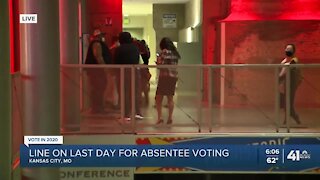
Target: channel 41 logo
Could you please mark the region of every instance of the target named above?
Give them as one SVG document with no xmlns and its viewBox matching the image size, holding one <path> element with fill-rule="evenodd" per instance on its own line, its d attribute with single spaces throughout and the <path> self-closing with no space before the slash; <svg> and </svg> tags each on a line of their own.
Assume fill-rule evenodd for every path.
<svg viewBox="0 0 320 180">
<path fill-rule="evenodd" d="M 307 153 L 309 152 L 305 150 L 302 151 L 298 150 L 291 150 L 287 156 L 287 160 L 296 161 L 298 161 L 306 159 L 311 159 L 311 154 Z"/>
</svg>

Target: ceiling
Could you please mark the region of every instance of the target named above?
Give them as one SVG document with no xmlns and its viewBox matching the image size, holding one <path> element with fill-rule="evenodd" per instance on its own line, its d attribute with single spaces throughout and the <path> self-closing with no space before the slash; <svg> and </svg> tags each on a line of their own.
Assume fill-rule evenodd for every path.
<svg viewBox="0 0 320 180">
<path fill-rule="evenodd" d="M 126 15 L 143 15 L 152 14 L 152 4 L 166 4 L 185 3 L 191 1 L 189 0 L 123 0 L 123 14 Z"/>
</svg>

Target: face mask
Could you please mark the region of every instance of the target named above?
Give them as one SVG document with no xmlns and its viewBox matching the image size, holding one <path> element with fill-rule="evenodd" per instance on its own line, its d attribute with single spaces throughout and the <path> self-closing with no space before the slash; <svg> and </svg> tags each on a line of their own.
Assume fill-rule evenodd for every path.
<svg viewBox="0 0 320 180">
<path fill-rule="evenodd" d="M 293 52 L 291 51 L 285 51 L 286 56 L 290 57 L 293 56 Z"/>
</svg>

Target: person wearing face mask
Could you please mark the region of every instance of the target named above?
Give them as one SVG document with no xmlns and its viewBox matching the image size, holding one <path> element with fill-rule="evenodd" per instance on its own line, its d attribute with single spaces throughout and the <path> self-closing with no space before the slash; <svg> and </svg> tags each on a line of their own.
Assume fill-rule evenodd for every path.
<svg viewBox="0 0 320 180">
<path fill-rule="evenodd" d="M 301 71 L 298 67 L 292 67 L 294 68 L 290 68 L 290 106 L 290 116 L 295 120 L 297 124 L 301 124 L 301 122 L 299 116 L 296 111 L 294 107 L 295 95 L 298 88 L 301 83 L 302 80 Z M 285 50 L 285 57 L 281 64 L 291 65 L 289 64 L 298 64 L 299 62 L 298 58 L 295 55 L 296 49 L 294 44 L 287 44 Z M 280 82 L 283 87 L 285 87 L 285 84 L 286 76 L 288 68 L 282 68 L 279 75 Z M 284 89 L 280 94 L 280 106 L 285 109 L 285 88 L 282 89 Z"/>
<path fill-rule="evenodd" d="M 107 75 L 105 70 L 100 68 L 87 68 L 85 69 L 88 79 L 88 84 L 90 89 L 89 93 L 91 108 L 91 112 L 89 113 L 104 113 L 104 107 L 105 107 L 103 99 L 105 88 L 106 90 L 107 82 Z M 95 30 L 93 34 L 94 38 L 90 43 L 86 59 L 85 64 L 110 64 L 111 62 L 111 55 L 109 49 L 108 49 L 103 41 L 103 35 L 100 30 Z"/>
</svg>

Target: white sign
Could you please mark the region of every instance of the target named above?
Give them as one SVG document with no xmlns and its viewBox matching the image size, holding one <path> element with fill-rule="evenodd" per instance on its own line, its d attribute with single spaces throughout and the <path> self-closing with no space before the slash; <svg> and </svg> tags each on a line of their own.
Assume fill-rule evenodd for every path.
<svg viewBox="0 0 320 180">
<path fill-rule="evenodd" d="M 63 144 L 63 136 L 24 136 L 24 143 L 28 148 L 29 146 L 29 144 L 45 144 L 43 145 L 48 144 Z"/>
<path fill-rule="evenodd" d="M 163 28 L 177 28 L 177 19 L 176 14 L 163 14 L 162 20 Z"/>
<path fill-rule="evenodd" d="M 22 24 L 37 23 L 37 14 L 20 14 L 20 23 Z"/>
</svg>

